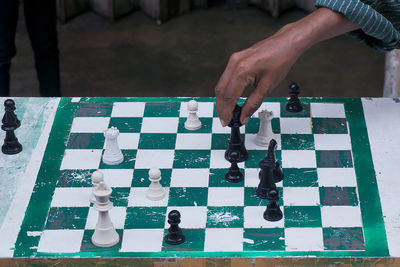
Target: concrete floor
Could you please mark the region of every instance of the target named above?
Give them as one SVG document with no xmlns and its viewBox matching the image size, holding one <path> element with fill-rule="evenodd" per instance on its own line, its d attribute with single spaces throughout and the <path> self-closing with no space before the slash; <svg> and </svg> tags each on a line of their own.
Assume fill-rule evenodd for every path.
<svg viewBox="0 0 400 267">
<path fill-rule="evenodd" d="M 284 25 L 302 17 L 306 13 L 296 10 L 285 13 L 276 21 L 269 14 L 255 8 L 240 10 L 228 10 L 219 6 L 204 10 L 196 10 L 191 13 L 171 20 L 162 25 L 156 25 L 154 20 L 140 12 L 133 13 L 112 24 L 94 13 L 86 13 L 59 27 L 59 36 L 61 63 L 62 91 L 64 96 L 213 96 L 215 86 L 231 54 L 248 47 L 254 43 L 269 36 Z M 345 36 L 341 36 L 317 45 L 304 54 L 296 63 L 286 78 L 271 95 L 274 96 L 287 96 L 287 89 L 290 82 L 295 81 L 301 86 L 303 96 L 346 97 L 373 96 L 381 96 L 383 89 L 384 63 L 384 54 L 378 53 L 355 40 Z M 13 96 L 38 96 L 38 87 L 29 40 L 27 36 L 23 19 L 20 20 L 16 39 L 18 52 L 13 62 L 11 92 Z"/>
</svg>

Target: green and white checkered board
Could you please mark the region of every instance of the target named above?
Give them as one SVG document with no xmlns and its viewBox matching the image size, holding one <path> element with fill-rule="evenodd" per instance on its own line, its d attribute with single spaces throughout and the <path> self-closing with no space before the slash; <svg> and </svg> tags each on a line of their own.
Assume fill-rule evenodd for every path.
<svg viewBox="0 0 400 267">
<path fill-rule="evenodd" d="M 127 255 L 154 256 L 173 255 L 212 256 L 225 255 L 246 256 L 248 252 L 262 253 L 275 252 L 291 255 L 298 253 L 321 255 L 334 251 L 365 252 L 365 233 L 353 157 L 352 144 L 344 103 L 305 103 L 303 112 L 295 114 L 286 112 L 283 101 L 263 103 L 261 109 L 273 110 L 274 116 L 272 123 L 275 138 L 278 143 L 277 158 L 281 163 L 285 176 L 283 181 L 277 184 L 281 197 L 279 203 L 284 215 L 283 219 L 277 222 L 268 222 L 262 218 L 268 201 L 257 197 L 255 193 L 258 182 L 258 164 L 266 155 L 266 148 L 255 145 L 255 137 L 259 127 L 259 121 L 255 116 L 241 130 L 250 159 L 240 165 L 245 177 L 243 182 L 235 184 L 225 181 L 224 176 L 230 164 L 223 158 L 230 134 L 230 127 L 222 128 L 216 113 L 214 102 L 199 102 L 198 114 L 204 126 L 196 131 L 188 131 L 183 127 L 187 114 L 187 101 L 151 102 L 94 102 L 80 103 L 73 116 L 61 162 L 54 187 L 46 192 L 50 204 L 41 229 L 30 234 L 36 237 L 35 255 L 93 255 L 122 256 Z M 105 182 L 114 190 L 111 197 L 114 207 L 109 214 L 121 238 L 120 242 L 112 248 L 97 248 L 90 242 L 97 219 L 97 213 L 88 200 L 92 189 L 90 174 L 98 168 L 105 174 Z M 101 162 L 104 145 L 103 131 L 112 126 L 118 127 L 120 133 L 118 141 L 124 155 L 124 162 L 113 167 Z M 177 246 L 165 244 L 163 238 L 168 226 L 166 215 L 173 209 L 179 210 L 182 216 L 180 225 L 186 237 L 186 242 Z M 162 173 L 161 183 L 167 192 L 167 197 L 159 201 L 150 201 L 144 196 L 149 185 L 148 170 L 153 167 L 160 168 Z"/>
</svg>

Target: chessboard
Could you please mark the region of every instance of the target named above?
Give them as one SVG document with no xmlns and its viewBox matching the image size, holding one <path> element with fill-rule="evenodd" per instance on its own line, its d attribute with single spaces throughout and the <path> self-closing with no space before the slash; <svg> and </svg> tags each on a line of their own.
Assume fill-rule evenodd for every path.
<svg viewBox="0 0 400 267">
<path fill-rule="evenodd" d="M 222 127 L 217 115 L 214 98 L 84 98 L 79 99 L 61 98 L 38 175 L 15 245 L 14 257 L 207 257 L 346 256 L 388 256 L 388 250 L 378 191 L 361 101 L 348 98 L 301 98 L 303 111 L 299 113 L 286 112 L 286 98 L 269 98 L 259 109 L 273 111 L 272 128 L 278 145 L 276 155 L 284 173 L 284 180 L 276 184 L 280 194 L 279 204 L 283 213 L 283 219 L 276 222 L 266 221 L 263 216 L 268 200 L 257 197 L 256 190 L 259 180 L 259 162 L 266 156 L 267 148 L 256 145 L 255 140 L 259 127 L 258 111 L 240 130 L 250 157 L 239 166 L 244 174 L 244 180 L 238 184 L 225 181 L 225 174 L 230 165 L 224 157 L 230 135 L 230 127 Z M 91 174 L 98 169 L 104 174 L 105 183 L 112 188 L 111 201 L 114 207 L 109 213 L 120 238 L 119 243 L 109 248 L 95 247 L 91 241 L 98 215 L 89 200 L 92 189 Z M 105 145 L 104 130 L 113 126 L 119 129 L 118 142 L 125 159 L 120 165 L 106 165 L 101 161 Z M 175 209 L 181 213 L 181 227 L 187 241 L 176 246 L 166 244 L 163 238 L 168 228 L 167 213 Z M 149 168 L 161 169 L 161 183 L 167 193 L 164 199 L 157 201 L 148 200 L 145 195 L 150 183 L 148 176 Z M 188 114 L 187 102 L 192 99 L 198 101 L 198 114 L 203 125 L 199 130 L 189 131 L 183 126 Z"/>
</svg>

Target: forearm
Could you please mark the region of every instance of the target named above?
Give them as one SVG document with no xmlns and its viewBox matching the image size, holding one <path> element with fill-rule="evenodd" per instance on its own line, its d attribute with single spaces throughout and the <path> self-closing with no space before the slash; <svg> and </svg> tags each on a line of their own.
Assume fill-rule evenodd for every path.
<svg viewBox="0 0 400 267">
<path fill-rule="evenodd" d="M 290 40 L 294 46 L 296 54 L 299 55 L 312 46 L 317 43 L 343 34 L 360 28 L 359 26 L 351 21 L 341 14 L 326 8 L 319 8 L 319 9 L 300 20 L 283 27 L 277 34 L 285 34 L 286 36 L 290 36 Z"/>
</svg>

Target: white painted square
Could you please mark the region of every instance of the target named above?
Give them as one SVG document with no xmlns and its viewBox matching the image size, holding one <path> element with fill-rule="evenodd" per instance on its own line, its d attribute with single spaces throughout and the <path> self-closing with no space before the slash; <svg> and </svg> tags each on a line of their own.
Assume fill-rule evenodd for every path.
<svg viewBox="0 0 400 267">
<path fill-rule="evenodd" d="M 318 168 L 317 171 L 318 178 L 318 182 L 319 186 L 324 186 L 328 187 L 332 186 L 345 187 L 356 187 L 357 185 L 356 176 L 354 168 Z"/>
<path fill-rule="evenodd" d="M 40 239 L 38 246 L 38 252 L 57 253 L 70 253 L 79 252 L 84 234 L 84 230 L 44 230 Z"/>
<path fill-rule="evenodd" d="M 92 191 L 92 187 L 75 187 L 59 188 L 57 187 L 52 198 L 51 207 L 90 207 L 90 198 Z"/>
<path fill-rule="evenodd" d="M 214 105 L 214 103 L 212 102 L 197 102 L 198 104 L 198 110 L 196 114 L 201 118 L 204 117 L 213 117 Z M 188 115 L 188 108 L 187 106 L 189 101 L 185 102 L 182 102 L 180 108 L 180 117 L 187 117 Z"/>
<path fill-rule="evenodd" d="M 207 228 L 205 232 L 205 238 L 204 251 L 208 252 L 237 251 L 243 251 L 243 228 Z"/>
<path fill-rule="evenodd" d="M 245 134 L 245 145 L 246 149 L 251 150 L 267 150 L 268 146 L 261 146 L 257 144 L 256 143 L 256 138 L 257 134 Z M 281 135 L 279 134 L 274 134 L 273 137 L 273 139 L 275 139 L 277 143 L 277 149 L 280 150 L 281 148 Z"/>
<path fill-rule="evenodd" d="M 110 117 L 75 117 L 73 120 L 71 128 L 71 133 L 103 133 L 108 127 L 110 121 Z"/>
<path fill-rule="evenodd" d="M 281 135 L 282 134 L 311 134 L 312 132 L 311 126 L 311 122 L 310 118 L 280 118 Z"/>
<path fill-rule="evenodd" d="M 220 121 L 219 118 L 213 118 L 212 127 L 212 133 L 221 133 L 230 134 L 231 132 L 231 128 L 227 126 L 223 127 L 222 126 Z M 240 128 L 240 133 L 245 133 L 245 127 L 243 126 L 241 127 Z"/>
<path fill-rule="evenodd" d="M 174 169 L 172 170 L 170 187 L 208 187 L 209 177 L 209 169 L 202 169 L 198 168 L 200 169 Z"/>
<path fill-rule="evenodd" d="M 113 105 L 112 114 L 111 112 L 111 117 L 143 117 L 145 107 L 145 103 L 143 102 L 115 102 Z"/>
<path fill-rule="evenodd" d="M 71 103 L 76 103 L 80 102 L 81 98 L 79 97 L 74 97 L 71 99 Z"/>
<path fill-rule="evenodd" d="M 316 158 L 315 151 L 313 150 L 282 150 L 282 167 L 285 168 L 315 168 L 316 166 Z"/>
<path fill-rule="evenodd" d="M 321 212 L 322 226 L 325 227 L 361 227 L 362 223 L 360 207 L 358 206 L 321 206 Z"/>
<path fill-rule="evenodd" d="M 260 169 L 256 168 L 246 168 L 244 172 L 245 176 L 245 181 L 244 179 L 245 187 L 258 187 L 258 185 L 260 181 L 259 177 L 259 173 Z"/>
<path fill-rule="evenodd" d="M 318 187 L 284 187 L 283 190 L 283 201 L 285 206 L 317 206 L 320 204 L 319 189 Z"/>
<path fill-rule="evenodd" d="M 141 133 L 177 133 L 178 126 L 179 122 L 179 118 L 177 117 L 144 117 L 142 123 Z"/>
<path fill-rule="evenodd" d="M 315 151 L 316 150 L 351 150 L 351 143 L 350 136 L 347 134 L 314 134 Z"/>
<path fill-rule="evenodd" d="M 101 161 L 102 153 L 102 149 L 66 149 L 64 155 L 61 165 L 60 169 L 97 169 Z"/>
<path fill-rule="evenodd" d="M 163 168 L 172 168 L 174 159 L 174 150 L 165 150 L 145 149 L 138 149 L 137 152 L 135 166 L 136 169 L 149 169 L 155 167 L 162 169 Z"/>
<path fill-rule="evenodd" d="M 265 213 L 266 207 L 264 206 L 245 206 L 244 209 L 244 228 L 273 228 L 277 227 L 282 228 L 284 227 L 284 218 L 280 220 L 275 222 L 271 222 L 264 219 L 263 217 L 264 211 Z M 284 210 L 282 206 L 281 210 L 283 214 Z"/>
<path fill-rule="evenodd" d="M 314 228 L 305 228 L 285 228 L 285 239 L 286 251 L 321 251 L 324 249 L 322 228 L 312 227 Z"/>
<path fill-rule="evenodd" d="M 244 204 L 244 188 L 242 187 L 209 187 L 208 190 L 208 206 L 243 206 Z"/>
<path fill-rule="evenodd" d="M 123 237 L 120 252 L 160 252 L 162 247 L 163 237 L 164 233 L 164 229 L 126 229 L 123 233 Z"/>
<path fill-rule="evenodd" d="M 104 176 L 104 182 L 110 187 L 131 187 L 131 185 L 133 177 L 133 169 L 100 169 Z"/>
<path fill-rule="evenodd" d="M 118 144 L 120 149 L 137 149 L 138 147 L 138 146 L 140 135 L 139 133 L 120 133 L 118 136 Z M 106 143 L 105 141 L 104 148 L 105 148 Z"/>
<path fill-rule="evenodd" d="M 128 200 L 128 206 L 133 207 L 131 206 L 140 207 L 160 207 L 167 206 L 169 197 L 169 188 L 164 188 L 164 189 L 166 193 L 164 198 L 160 200 L 154 201 L 155 200 L 150 200 L 146 197 L 146 193 L 148 189 L 148 187 L 132 187 L 130 193 Z"/>
<path fill-rule="evenodd" d="M 116 229 L 124 229 L 124 227 L 126 216 L 126 207 L 113 207 L 109 212 L 110 217 L 113 224 Z M 85 229 L 95 229 L 96 224 L 97 224 L 99 212 L 94 209 L 94 207 L 90 207 L 86 223 Z"/>
<path fill-rule="evenodd" d="M 279 102 L 263 102 L 260 107 L 252 116 L 258 118 L 258 113 L 261 111 L 266 110 L 274 112 L 273 113 L 273 117 L 277 118 L 280 117 L 281 110 L 281 106 Z"/>
<path fill-rule="evenodd" d="M 210 157 L 210 168 L 228 168 L 232 165 L 224 158 L 225 150 L 211 150 Z M 239 168 L 244 168 L 244 162 L 240 162 L 242 163 L 238 163 Z"/>
<path fill-rule="evenodd" d="M 206 227 L 207 215 L 207 207 L 202 207 L 198 206 L 192 207 L 184 207 L 181 206 L 177 207 L 168 207 L 167 210 L 167 215 L 170 211 L 174 210 L 178 210 L 180 212 L 181 216 L 181 223 L 178 225 L 182 228 L 187 229 L 197 229 L 204 228 Z M 166 216 L 165 225 L 164 227 L 167 229 L 171 226 L 168 223 L 168 216 Z"/>
<path fill-rule="evenodd" d="M 188 133 L 185 133 L 181 134 L 177 134 L 176 137 L 176 144 L 175 148 L 178 149 L 205 149 L 209 150 L 211 147 L 211 141 L 212 135 L 210 134 L 204 134 Z"/>
<path fill-rule="evenodd" d="M 328 118 L 344 118 L 346 117 L 345 113 L 344 104 L 340 103 L 311 103 L 310 105 L 312 117 L 317 118 L 317 117 Z"/>
</svg>

